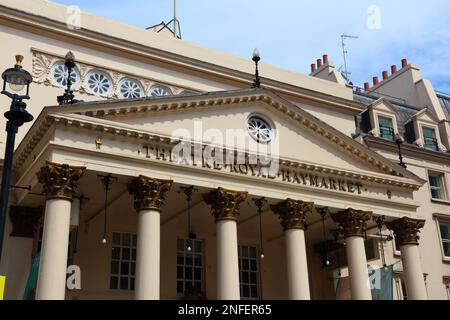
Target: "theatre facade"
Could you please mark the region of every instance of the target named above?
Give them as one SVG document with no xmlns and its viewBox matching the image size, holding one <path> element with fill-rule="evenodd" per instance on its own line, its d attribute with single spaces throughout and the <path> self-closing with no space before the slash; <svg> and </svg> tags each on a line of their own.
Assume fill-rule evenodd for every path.
<svg viewBox="0 0 450 320">
<path fill-rule="evenodd" d="M 7 276 L 6 299 L 296 299 L 338 299 L 372 300 L 375 289 L 385 290 L 380 270 L 392 267 L 391 299 L 447 299 L 449 271 L 439 222 L 433 220 L 439 212 L 440 221 L 446 221 L 446 199 L 431 207 L 429 179 L 413 152 L 405 154 L 407 168 L 398 164 L 398 155 L 375 144 L 377 136 L 364 131 L 364 112 L 396 113 L 384 96 L 368 102 L 356 97 L 361 93 L 341 79 L 326 55 L 308 76 L 261 64 L 262 87 L 253 86 L 254 63 L 248 60 L 197 46 L 152 29 L 143 30 L 81 12 L 81 29 L 67 28 L 67 7 L 40 0 L 32 2 L 1 0 L 0 5 L 0 39 L 12 47 L 1 54 L 2 68 L 18 53 L 24 56 L 23 67 L 34 74 L 28 110 L 36 117 L 33 123 L 21 129 L 15 153 L 9 215 L 0 272 Z M 78 104 L 55 105 L 66 84 L 64 57 L 69 50 L 75 55 L 76 66 L 71 77 Z M 427 165 L 442 172 L 448 181 L 445 134 L 439 137 L 441 161 L 429 153 Z M 426 120 L 444 132 L 447 124 L 433 114 Z M 412 66 L 407 64 L 400 72 L 408 73 Z M 432 259 L 422 258 L 429 252 Z"/>
</svg>

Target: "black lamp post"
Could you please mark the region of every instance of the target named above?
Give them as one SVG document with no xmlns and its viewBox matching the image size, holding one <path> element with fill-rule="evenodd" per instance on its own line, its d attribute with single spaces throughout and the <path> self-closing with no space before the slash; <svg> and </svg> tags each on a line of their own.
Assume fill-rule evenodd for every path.
<svg viewBox="0 0 450 320">
<path fill-rule="evenodd" d="M 66 86 L 67 84 L 65 91 L 63 95 L 57 97 L 57 101 L 60 106 L 82 102 L 75 99 L 74 100 L 74 96 L 72 88 L 72 79 L 71 75 L 72 71 L 75 67 L 75 57 L 73 53 L 69 51 L 66 55 L 65 58 L 65 65 L 67 69 L 67 75 Z"/>
<path fill-rule="evenodd" d="M 259 50 L 256 48 L 255 48 L 253 53 L 253 57 L 252 59 L 255 63 L 255 79 L 253 83 L 253 88 L 260 88 L 261 84 L 261 80 L 259 74 L 258 64 L 261 59 L 260 56 Z"/>
<path fill-rule="evenodd" d="M 27 106 L 23 100 L 30 99 L 29 94 L 29 86 L 32 81 L 32 75 L 22 68 L 23 55 L 16 55 L 16 62 L 15 66 L 4 71 L 2 75 L 3 83 L 3 89 L 1 94 L 5 95 L 11 99 L 10 110 L 3 114 L 7 120 L 6 128 L 7 134 L 1 186 L 0 199 L 0 260 L 2 253 L 3 241 L 9 194 L 10 182 L 12 171 L 12 166 L 15 142 L 15 137 L 19 128 L 25 123 L 30 122 L 35 118 L 25 110 Z M 14 93 L 8 92 L 6 87 L 7 83 Z M 25 95 L 22 91 L 26 88 Z"/>
<path fill-rule="evenodd" d="M 405 163 L 403 161 L 403 157 L 401 151 L 401 145 L 402 145 L 404 141 L 400 134 L 397 133 L 395 136 L 395 143 L 396 143 L 398 147 L 399 159 L 400 160 L 399 165 L 405 168 L 406 169 L 407 167 Z"/>
</svg>

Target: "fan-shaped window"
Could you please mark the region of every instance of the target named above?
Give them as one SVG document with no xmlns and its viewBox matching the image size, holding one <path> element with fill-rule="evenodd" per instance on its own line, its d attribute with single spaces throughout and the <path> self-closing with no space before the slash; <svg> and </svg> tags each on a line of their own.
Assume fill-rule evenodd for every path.
<svg viewBox="0 0 450 320">
<path fill-rule="evenodd" d="M 64 63 L 65 62 L 57 62 L 52 66 L 50 74 L 54 82 L 59 85 L 65 87 L 67 86 L 67 76 L 68 70 Z M 77 86 L 80 81 L 80 76 L 78 70 L 74 67 L 71 72 L 71 77 L 72 87 Z"/>
<path fill-rule="evenodd" d="M 156 86 L 151 87 L 149 91 L 149 96 L 157 97 L 158 96 L 163 96 L 172 95 L 172 93 L 170 89 L 164 86 L 158 85 L 154 85 Z"/>
<path fill-rule="evenodd" d="M 120 81 L 118 86 L 119 90 L 119 97 L 127 99 L 143 97 L 144 95 L 144 90 L 141 84 L 136 80 L 125 78 Z"/>
<path fill-rule="evenodd" d="M 90 72 L 89 72 L 86 77 L 85 83 L 89 90 L 90 91 L 95 94 L 100 95 L 105 95 L 109 93 L 111 91 L 112 87 L 112 81 L 110 77 L 105 73 L 100 71 L 95 70 Z"/>
</svg>

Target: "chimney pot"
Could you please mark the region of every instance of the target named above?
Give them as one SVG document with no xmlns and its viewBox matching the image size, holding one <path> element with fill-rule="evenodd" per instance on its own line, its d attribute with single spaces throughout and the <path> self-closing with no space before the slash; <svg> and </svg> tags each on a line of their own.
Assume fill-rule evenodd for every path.
<svg viewBox="0 0 450 320">
<path fill-rule="evenodd" d="M 322 59 L 317 59 L 317 67 L 320 69 L 322 66 Z"/>
<path fill-rule="evenodd" d="M 378 85 L 379 84 L 379 80 L 378 76 L 374 76 L 376 77 L 373 77 L 373 82 L 374 86 Z"/>
<path fill-rule="evenodd" d="M 392 75 L 396 74 L 397 72 L 397 66 L 396 65 L 392 65 L 391 67 L 391 71 Z"/>
<path fill-rule="evenodd" d="M 328 56 L 329 55 L 325 54 L 323 56 L 323 64 L 328 64 Z"/>
<path fill-rule="evenodd" d="M 357 93 L 361 93 L 362 91 L 363 90 L 359 87 L 357 87 L 356 90 Z"/>
<path fill-rule="evenodd" d="M 369 82 L 365 82 L 364 84 L 364 88 L 366 91 L 370 90 L 370 86 Z"/>
<path fill-rule="evenodd" d="M 385 80 L 389 78 L 388 71 L 383 71 L 383 80 Z"/>
<path fill-rule="evenodd" d="M 406 59 L 402 59 L 402 68 L 403 68 L 407 67 L 408 63 L 407 59 L 405 58 Z"/>
<path fill-rule="evenodd" d="M 311 73 L 314 73 L 316 70 L 316 64 L 312 63 L 314 64 L 311 64 Z"/>
</svg>

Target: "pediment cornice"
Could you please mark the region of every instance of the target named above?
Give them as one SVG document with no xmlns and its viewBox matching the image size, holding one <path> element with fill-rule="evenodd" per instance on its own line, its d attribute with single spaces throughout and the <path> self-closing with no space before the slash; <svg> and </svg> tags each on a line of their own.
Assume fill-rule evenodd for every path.
<svg viewBox="0 0 450 320">
<path fill-rule="evenodd" d="M 376 171 L 365 174 L 353 172 L 335 168 L 327 168 L 318 165 L 301 163 L 293 159 L 285 159 L 285 163 L 294 167 L 309 166 L 314 170 L 331 173 L 373 182 L 410 188 L 416 190 L 423 184 L 422 180 L 408 171 L 354 140 L 295 105 L 279 97 L 272 92 L 264 89 L 244 90 L 193 95 L 191 96 L 128 100 L 103 102 L 85 103 L 64 107 L 49 107 L 45 108 L 17 150 L 15 168 L 20 168 L 46 132 L 54 125 L 76 126 L 76 127 L 139 139 L 169 143 L 176 143 L 171 138 L 137 129 L 129 125 L 113 121 L 108 116 L 108 120 L 103 119 L 106 115 L 110 116 L 152 112 L 170 112 L 185 111 L 246 103 L 262 102 L 283 113 L 294 121 L 300 126 L 322 137 L 337 148 L 344 151 L 351 157 L 358 158 L 366 163 Z"/>
</svg>

